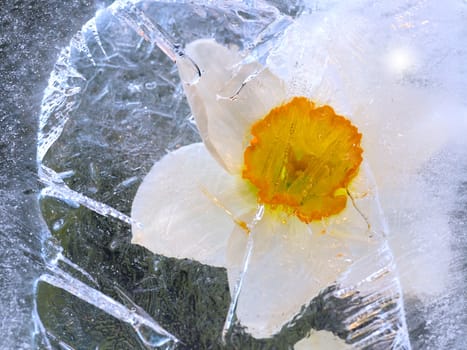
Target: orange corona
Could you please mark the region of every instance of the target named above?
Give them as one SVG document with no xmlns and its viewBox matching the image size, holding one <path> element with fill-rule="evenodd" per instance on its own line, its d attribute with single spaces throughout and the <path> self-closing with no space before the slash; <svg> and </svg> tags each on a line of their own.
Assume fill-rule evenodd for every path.
<svg viewBox="0 0 467 350">
<path fill-rule="evenodd" d="M 356 127 L 345 117 L 337 115 L 331 107 L 327 105 L 316 107 L 314 103 L 305 97 L 296 97 L 287 103 L 273 109 L 265 117 L 254 124 L 251 129 L 252 138 L 244 154 L 244 166 L 242 177 L 249 180 L 257 189 L 260 203 L 267 205 L 273 209 L 280 209 L 290 214 L 296 215 L 300 220 L 306 223 L 339 213 L 345 208 L 347 200 L 347 186 L 358 172 L 362 160 L 361 135 Z"/>
</svg>

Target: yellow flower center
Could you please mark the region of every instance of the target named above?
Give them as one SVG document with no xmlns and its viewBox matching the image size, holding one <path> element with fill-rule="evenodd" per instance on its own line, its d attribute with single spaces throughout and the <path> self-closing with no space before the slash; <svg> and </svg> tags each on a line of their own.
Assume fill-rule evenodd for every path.
<svg viewBox="0 0 467 350">
<path fill-rule="evenodd" d="M 329 105 L 317 107 L 305 97 L 295 97 L 289 102 L 273 109 L 265 117 L 254 124 L 251 130 L 252 138 L 244 153 L 244 166 L 242 177 L 249 180 L 258 190 L 258 198 L 259 202 L 295 215 L 302 221 L 306 223 L 339 213 L 345 208 L 347 200 L 347 186 L 357 173 L 362 160 L 361 135 L 356 127 L 345 117 L 337 115 Z"/>
</svg>

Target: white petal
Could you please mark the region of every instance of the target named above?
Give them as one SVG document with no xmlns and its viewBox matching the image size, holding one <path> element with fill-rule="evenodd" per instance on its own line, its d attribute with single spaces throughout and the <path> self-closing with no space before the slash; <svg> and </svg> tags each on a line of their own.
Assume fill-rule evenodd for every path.
<svg viewBox="0 0 467 350">
<path fill-rule="evenodd" d="M 301 306 L 307 303 L 323 288 L 332 283 L 345 268 L 346 264 L 343 258 L 339 260 L 336 256 L 343 248 L 340 242 L 328 235 L 312 234 L 308 231 L 306 226 L 302 224 L 299 230 L 294 230 L 291 223 L 285 224 L 265 217 L 254 229 L 254 245 L 249 267 L 245 276 L 236 312 L 242 326 L 247 327 L 247 331 L 257 338 L 269 337 L 280 330 L 283 324 L 299 311 Z M 229 283 L 231 292 L 240 271 L 243 253 L 246 247 L 247 235 L 239 229 L 235 229 L 229 242 L 228 261 L 228 271 Z"/>
<path fill-rule="evenodd" d="M 301 306 L 308 303 L 324 288 L 331 285 L 355 262 L 365 256 L 373 254 L 385 240 L 383 231 L 384 227 L 375 196 L 376 192 L 369 175 L 363 169 L 350 190 L 354 200 L 349 199 L 346 209 L 338 215 L 333 216 L 322 222 L 306 225 L 294 217 L 290 217 L 284 222 L 266 212 L 264 218 L 253 229 L 254 246 L 248 270 L 245 276 L 237 308 L 237 316 L 242 324 L 255 338 L 268 337 L 275 333 L 300 310 Z M 248 237 L 243 230 L 235 228 L 228 245 L 227 263 L 229 283 L 231 292 L 240 273 L 242 261 Z M 347 283 L 360 282 L 349 277 Z"/>
<path fill-rule="evenodd" d="M 294 350 L 314 350 L 312 349 L 321 350 L 341 350 L 352 349 L 351 345 L 345 343 L 343 339 L 341 339 L 330 332 L 322 330 L 324 331 L 312 331 L 309 336 L 301 340 L 294 345 Z"/>
<path fill-rule="evenodd" d="M 274 107 L 281 104 L 285 97 L 283 82 L 257 62 L 243 64 L 241 54 L 235 49 L 229 49 L 211 40 L 198 40 L 189 44 L 186 48 L 186 52 L 189 56 L 199 67 L 202 75 L 198 81 L 192 84 L 184 83 L 185 92 L 200 133 L 206 146 L 223 167 L 231 173 L 239 173 L 243 166 L 243 153 L 249 139 L 251 125 L 257 120 L 263 117 Z M 178 61 L 180 71 L 186 70 L 187 60 Z"/>
<path fill-rule="evenodd" d="M 307 303 L 318 294 L 320 290 L 332 284 L 341 273 L 345 271 L 350 262 L 344 257 L 348 251 L 344 240 L 328 234 L 322 234 L 318 231 L 311 234 L 304 224 L 297 224 L 295 228 L 290 224 L 283 224 L 277 221 L 263 220 L 255 229 L 254 246 L 249 268 L 245 276 L 237 308 L 237 316 L 243 326 L 247 327 L 247 331 L 257 338 L 269 337 L 279 331 L 283 325 L 299 312 L 301 306 Z M 243 253 L 246 247 L 247 235 L 242 231 L 236 228 L 231 236 L 228 253 L 228 269 L 229 285 L 232 292 L 240 270 Z"/>
<path fill-rule="evenodd" d="M 383 54 L 388 51 L 389 41 L 375 41 L 370 28 L 374 25 L 364 18 L 354 15 L 349 15 L 348 11 L 337 12 L 333 13 L 302 15 L 287 31 L 282 43 L 272 54 L 268 63 L 272 70 L 286 82 L 288 97 L 296 95 L 306 96 L 320 104 L 329 104 L 339 113 L 349 118 L 358 128 L 363 136 L 362 142 L 366 158 L 372 167 L 378 184 L 396 189 L 404 177 L 415 173 L 449 138 L 454 131 L 453 127 L 461 118 L 460 110 L 455 110 L 445 96 L 440 96 L 439 92 L 401 82 L 401 74 L 389 70 Z M 423 48 L 419 48 L 419 54 L 424 54 Z M 381 33 L 382 28 L 372 28 Z M 391 37 L 397 42 L 397 34 Z"/>
<path fill-rule="evenodd" d="M 132 219 L 138 223 L 132 226 L 133 236 L 132 242 L 143 246 L 155 253 L 178 258 L 189 258 L 214 266 L 225 266 L 225 254 L 228 238 L 235 226 L 234 218 L 225 211 L 229 210 L 235 218 L 255 206 L 255 199 L 247 197 L 250 192 L 244 187 L 244 182 L 227 174 L 209 154 L 203 144 L 199 143 L 183 147 L 167 155 L 154 165 L 137 191 L 132 208 Z"/>
</svg>

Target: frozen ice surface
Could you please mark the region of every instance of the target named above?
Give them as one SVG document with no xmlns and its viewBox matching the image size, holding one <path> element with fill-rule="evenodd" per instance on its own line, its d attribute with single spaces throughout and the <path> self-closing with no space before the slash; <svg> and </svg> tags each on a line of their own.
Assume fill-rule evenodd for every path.
<svg viewBox="0 0 467 350">
<path fill-rule="evenodd" d="M 243 348 L 285 348 L 305 338 L 311 328 L 333 331 L 356 347 L 387 348 L 397 329 L 402 337 L 393 347 L 407 348 L 403 324 L 406 320 L 413 349 L 463 349 L 467 333 L 466 283 L 467 229 L 467 147 L 465 139 L 467 94 L 466 60 L 467 10 L 465 1 L 432 2 L 424 1 L 358 1 L 344 6 L 335 1 L 318 1 L 287 7 L 288 2 L 271 1 L 268 5 L 256 0 L 245 5 L 215 1 L 205 5 L 177 2 L 143 1 L 136 3 L 117 0 L 110 8 L 102 8 L 73 38 L 69 46 L 63 49 L 51 74 L 40 111 L 38 148 L 39 176 L 43 184 L 40 208 L 47 227 L 37 218 L 23 221 L 19 231 L 32 233 L 27 246 L 8 223 L 15 219 L 5 208 L 19 205 L 12 191 L 0 189 L 2 230 L 11 234 L 2 238 L 8 247 L 22 246 L 21 253 L 31 258 L 26 263 L 15 259 L 13 250 L 6 249 L 0 260 L 8 278 L 2 276 L 0 289 L 9 291 L 0 298 L 7 310 L 20 310 L 23 319 L 2 315 L 2 331 L 25 322 L 35 333 L 38 348 L 73 348 L 145 348 L 145 341 L 153 335 L 147 328 L 138 334 L 123 313 L 141 309 L 145 322 L 151 319 L 183 342 L 176 348 L 219 348 L 221 330 L 230 300 L 225 271 L 189 261 L 155 256 L 142 248 L 130 245 L 129 214 L 132 200 L 139 184 L 154 162 L 167 152 L 199 140 L 172 60 L 186 44 L 196 38 L 213 37 L 220 42 L 251 50 L 255 58 L 265 62 L 294 18 L 310 13 L 313 18 L 332 21 L 336 14 L 353 23 L 363 16 L 370 29 L 366 35 L 375 51 L 370 58 L 363 56 L 370 63 L 379 57 L 393 83 L 416 92 L 428 93 L 451 137 L 437 146 L 430 158 L 408 177 L 403 173 L 396 189 L 381 192 L 388 221 L 391 227 L 390 249 L 381 253 L 388 261 L 374 278 L 389 290 L 368 282 L 365 295 L 359 295 L 358 289 L 330 286 L 275 337 L 269 340 L 254 340 L 240 328 L 233 329 L 232 345 Z M 351 62 L 333 62 L 328 50 L 315 53 L 311 62 L 325 64 L 337 72 Z M 34 309 L 26 298 L 15 298 L 14 291 L 21 285 L 34 291 Z M 24 333 L 16 348 L 29 348 L 28 333 Z M 370 88 L 385 89 L 374 75 Z M 115 305 L 123 314 L 112 313 L 107 305 Z M 405 320 L 402 309 L 399 282 L 404 296 Z M 20 284 L 20 278 L 30 278 L 30 284 Z M 362 343 L 366 334 L 378 336 Z M 388 120 L 388 130 L 399 127 Z M 324 39 L 332 49 L 332 36 Z M 356 91 L 366 90 L 364 86 L 355 86 Z M 17 295 L 29 294 L 18 289 Z M 436 130 L 430 130 L 437 141 Z M 2 175 L 2 183 L 10 179 Z"/>
<path fill-rule="evenodd" d="M 36 146 L 38 117 L 43 92 L 57 56 L 57 47 L 67 45 L 72 33 L 77 31 L 87 19 L 91 18 L 95 9 L 85 0 L 68 1 L 65 7 L 61 1 L 49 0 L 46 4 L 28 0 L 19 2 L 6 0 L 2 2 L 0 13 L 1 22 L 0 41 L 0 73 L 0 125 L 2 130 L 0 134 L 0 283 L 0 349 L 34 349 L 32 335 L 34 324 L 31 316 L 33 297 L 33 283 L 44 269 L 29 251 L 39 252 L 41 231 L 45 228 L 40 214 L 36 197 L 38 186 L 35 156 Z M 67 21 L 61 21 L 66 15 Z"/>
</svg>

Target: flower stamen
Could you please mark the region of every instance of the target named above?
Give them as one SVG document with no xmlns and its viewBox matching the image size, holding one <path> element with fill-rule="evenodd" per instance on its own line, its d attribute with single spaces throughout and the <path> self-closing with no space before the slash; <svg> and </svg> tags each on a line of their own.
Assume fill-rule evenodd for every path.
<svg viewBox="0 0 467 350">
<path fill-rule="evenodd" d="M 246 234 L 250 234 L 250 230 L 249 226 L 246 222 L 235 217 L 235 216 L 219 199 L 209 192 L 206 188 L 202 187 L 201 186 L 201 190 L 213 203 L 214 204 L 220 208 L 229 216 L 230 216 L 234 223 L 239 226 L 242 230 L 246 232 Z"/>
<path fill-rule="evenodd" d="M 347 186 L 358 172 L 362 159 L 363 150 L 360 146 L 361 136 L 356 127 L 345 117 L 337 115 L 329 105 L 316 107 L 314 103 L 305 97 L 295 97 L 289 102 L 273 109 L 265 117 L 254 124 L 251 130 L 252 138 L 244 153 L 244 166 L 242 177 L 249 180 L 258 190 L 259 203 L 268 204 L 271 209 L 280 209 L 297 216 L 300 220 L 306 223 L 339 213 L 345 208 L 347 200 Z"/>
</svg>

